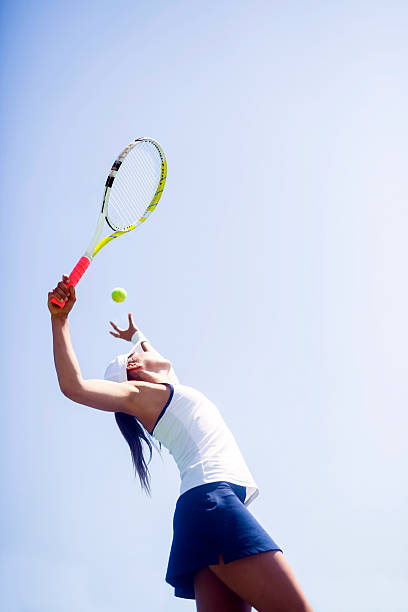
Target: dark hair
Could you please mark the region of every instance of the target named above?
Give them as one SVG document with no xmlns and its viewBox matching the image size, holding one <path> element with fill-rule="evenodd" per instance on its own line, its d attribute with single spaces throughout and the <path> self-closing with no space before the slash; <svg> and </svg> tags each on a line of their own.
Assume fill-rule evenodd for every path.
<svg viewBox="0 0 408 612">
<path fill-rule="evenodd" d="M 115 417 L 118 427 L 129 445 L 135 470 L 135 475 L 139 476 L 141 486 L 150 496 L 150 476 L 148 466 L 152 457 L 152 442 L 148 433 L 144 429 L 136 418 L 128 414 L 120 412 L 116 412 Z M 142 441 L 147 445 L 149 454 L 148 460 L 145 459 L 142 445 Z"/>
</svg>

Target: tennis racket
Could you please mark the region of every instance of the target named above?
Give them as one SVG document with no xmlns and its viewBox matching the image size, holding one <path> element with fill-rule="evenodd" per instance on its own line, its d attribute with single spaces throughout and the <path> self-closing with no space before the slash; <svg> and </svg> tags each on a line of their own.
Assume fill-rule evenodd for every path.
<svg viewBox="0 0 408 612">
<path fill-rule="evenodd" d="M 147 217 L 154 211 L 160 199 L 165 185 L 167 174 L 167 163 L 163 150 L 157 141 L 147 137 L 140 137 L 131 142 L 120 154 L 113 164 L 106 181 L 101 210 L 94 235 L 87 249 L 74 268 L 69 276 L 69 285 L 76 285 L 88 268 L 95 255 L 107 244 L 114 239 L 127 233 L 146 221 Z M 101 240 L 101 236 L 106 223 L 113 232 Z M 65 303 L 52 297 L 52 302 L 62 308 Z"/>
</svg>

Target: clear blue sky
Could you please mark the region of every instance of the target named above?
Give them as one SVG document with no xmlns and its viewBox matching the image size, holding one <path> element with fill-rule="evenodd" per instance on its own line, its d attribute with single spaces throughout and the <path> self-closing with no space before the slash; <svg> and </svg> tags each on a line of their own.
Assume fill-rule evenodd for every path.
<svg viewBox="0 0 408 612">
<path fill-rule="evenodd" d="M 407 452 L 408 236 L 407 120 L 408 8 L 406 2 L 243 1 L 107 2 L 16 1 L 2 4 L 2 235 L 3 409 L 1 435 L 2 492 L 1 608 L 10 612 L 106 612 L 195 610 L 193 602 L 175 599 L 164 578 L 171 537 L 171 518 L 178 491 L 178 473 L 166 450 L 152 462 L 152 500 L 144 496 L 133 478 L 129 452 L 111 415 L 73 404 L 59 393 L 53 366 L 46 294 L 63 272 L 69 272 L 87 245 L 95 223 L 105 177 L 115 156 L 134 136 L 151 135 L 162 143 L 168 158 L 168 182 L 158 209 L 143 227 L 108 246 L 97 257 L 78 288 L 78 299 L 71 321 L 73 342 L 85 377 L 102 377 L 107 362 L 128 347 L 108 334 L 109 319 L 124 325 L 128 310 L 159 350 L 171 359 L 182 382 L 197 387 L 217 403 L 239 442 L 262 492 L 251 509 L 282 547 L 316 612 L 405 612 L 407 599 Z M 129 299 L 119 306 L 109 298 L 112 288 L 126 286 Z"/>
</svg>

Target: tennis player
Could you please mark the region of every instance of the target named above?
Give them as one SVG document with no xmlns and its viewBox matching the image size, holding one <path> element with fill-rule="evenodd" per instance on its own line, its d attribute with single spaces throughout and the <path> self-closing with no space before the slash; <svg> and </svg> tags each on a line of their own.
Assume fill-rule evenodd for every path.
<svg viewBox="0 0 408 612">
<path fill-rule="evenodd" d="M 175 596 L 196 600 L 198 612 L 249 612 L 252 606 L 261 612 L 313 612 L 281 550 L 246 508 L 259 492 L 233 436 L 227 427 L 215 405 L 196 389 L 179 384 L 170 362 L 159 354 L 134 324 L 130 313 L 128 329 L 121 329 L 112 323 L 114 336 L 132 342 L 132 349 L 109 363 L 104 379 L 83 379 L 70 339 L 68 316 L 76 300 L 74 286 L 67 287 L 68 277 L 64 275 L 55 289 L 48 294 L 48 305 L 51 315 L 55 366 L 62 393 L 75 402 L 106 411 L 114 412 L 116 420 L 130 447 L 134 464 L 143 487 L 149 491 L 148 459 L 144 457 L 142 443 L 146 444 L 151 456 L 151 438 L 155 438 L 169 449 L 181 471 L 181 489 L 173 520 L 174 533 L 166 579 L 175 589 Z M 61 309 L 50 301 L 54 297 L 67 304 Z"/>
</svg>

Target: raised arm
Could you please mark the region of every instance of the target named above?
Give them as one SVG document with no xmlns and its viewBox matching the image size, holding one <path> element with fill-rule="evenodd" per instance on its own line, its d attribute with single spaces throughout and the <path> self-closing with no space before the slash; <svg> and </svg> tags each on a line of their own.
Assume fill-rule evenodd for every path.
<svg viewBox="0 0 408 612">
<path fill-rule="evenodd" d="M 54 361 L 60 387 L 62 393 L 75 402 L 105 411 L 116 412 L 124 412 L 142 419 L 149 418 L 156 413 L 156 405 L 160 407 L 162 390 L 158 386 L 143 382 L 126 382 L 121 384 L 99 379 L 84 379 L 71 342 L 68 320 L 68 316 L 76 301 L 75 290 L 73 286 L 67 287 L 68 278 L 65 274 L 55 289 L 48 294 L 48 307 L 51 314 L 53 341 Z M 54 297 L 63 300 L 67 300 L 65 306 L 61 309 L 50 301 Z"/>
</svg>

